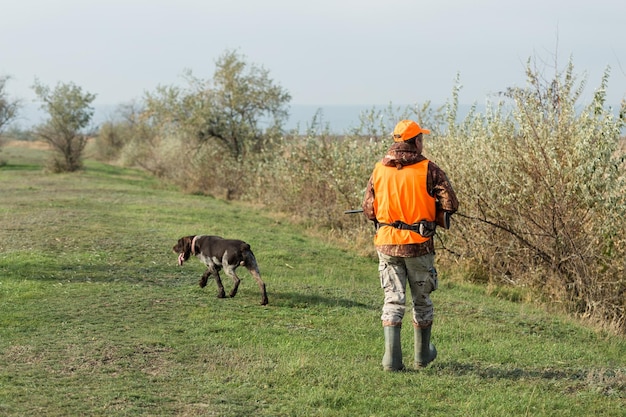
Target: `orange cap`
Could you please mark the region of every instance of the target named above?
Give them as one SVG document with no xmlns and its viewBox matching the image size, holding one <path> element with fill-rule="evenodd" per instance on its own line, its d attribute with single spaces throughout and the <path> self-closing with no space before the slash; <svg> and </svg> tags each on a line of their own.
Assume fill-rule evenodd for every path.
<svg viewBox="0 0 626 417">
<path fill-rule="evenodd" d="M 420 125 L 413 121 L 409 120 L 401 120 L 395 127 L 393 133 L 393 138 L 395 142 L 402 142 L 412 138 L 416 136 L 421 133 L 430 135 L 431 131 L 426 129 L 421 128 Z"/>
</svg>

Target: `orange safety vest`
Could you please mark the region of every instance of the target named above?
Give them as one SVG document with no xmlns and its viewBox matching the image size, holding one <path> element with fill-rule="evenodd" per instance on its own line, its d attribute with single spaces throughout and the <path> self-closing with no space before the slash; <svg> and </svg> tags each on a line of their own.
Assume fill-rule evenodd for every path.
<svg viewBox="0 0 626 417">
<path fill-rule="evenodd" d="M 411 225 L 423 220 L 430 221 L 435 221 L 436 211 L 436 199 L 428 194 L 426 181 L 429 161 L 424 160 L 419 163 L 403 166 L 400 170 L 393 166 L 386 166 L 379 162 L 375 166 L 372 174 L 374 193 L 373 207 L 378 222 L 389 224 L 399 220 Z M 431 239 L 409 230 L 402 230 L 389 226 L 381 226 L 377 231 L 374 240 L 375 245 L 397 245 L 423 243 Z"/>
</svg>

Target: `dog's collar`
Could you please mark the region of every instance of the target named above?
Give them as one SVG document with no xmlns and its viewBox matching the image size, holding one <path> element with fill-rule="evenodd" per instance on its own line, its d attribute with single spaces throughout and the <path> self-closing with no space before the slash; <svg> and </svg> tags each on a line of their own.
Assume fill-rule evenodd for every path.
<svg viewBox="0 0 626 417">
<path fill-rule="evenodd" d="M 197 235 L 192 239 L 191 246 L 191 253 L 192 255 L 196 255 L 195 247 L 196 243 L 197 240 L 206 235 Z"/>
<path fill-rule="evenodd" d="M 192 239 L 191 246 L 191 252 L 194 256 L 195 254 L 195 248 L 196 240 L 197 240 L 199 236 L 197 235 Z"/>
</svg>

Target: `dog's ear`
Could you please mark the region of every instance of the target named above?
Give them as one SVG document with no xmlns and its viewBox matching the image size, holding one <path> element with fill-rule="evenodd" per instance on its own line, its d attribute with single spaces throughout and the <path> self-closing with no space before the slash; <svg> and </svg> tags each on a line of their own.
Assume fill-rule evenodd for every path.
<svg viewBox="0 0 626 417">
<path fill-rule="evenodd" d="M 188 247 L 190 247 L 192 239 L 194 239 L 187 236 L 183 237 L 181 237 L 177 242 L 175 246 L 172 248 L 175 253 L 181 253 L 186 251 Z"/>
</svg>

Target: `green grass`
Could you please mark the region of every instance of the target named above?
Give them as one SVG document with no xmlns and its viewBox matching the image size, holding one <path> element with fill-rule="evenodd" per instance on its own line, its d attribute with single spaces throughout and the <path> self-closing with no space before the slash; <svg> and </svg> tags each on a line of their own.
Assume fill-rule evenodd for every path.
<svg viewBox="0 0 626 417">
<path fill-rule="evenodd" d="M 314 237 L 301 228 L 255 207 L 176 192 L 138 171 L 114 168 L 87 160 L 85 172 L 47 176 L 40 168 L 46 152 L 5 147 L 1 154 L 6 163 L 0 170 L 0 416 L 389 416 L 625 416 L 626 402 L 626 340 L 593 331 L 571 320 L 528 305 L 487 296 L 485 287 L 453 282 L 441 270 L 441 288 L 433 294 L 437 315 L 432 334 L 440 355 L 430 367 L 420 371 L 385 373 L 380 368 L 383 344 L 380 311 L 382 299 L 375 261 Z M 194 259 L 179 268 L 171 248 L 180 236 L 197 233 L 216 234 L 246 240 L 252 245 L 267 285 L 270 305 L 262 307 L 257 285 L 244 269 L 239 294 L 234 299 L 217 299 L 214 282 L 202 290 L 197 284 L 204 267 Z M 408 320 L 402 331 L 405 364 L 412 364 L 412 328 Z"/>
</svg>

